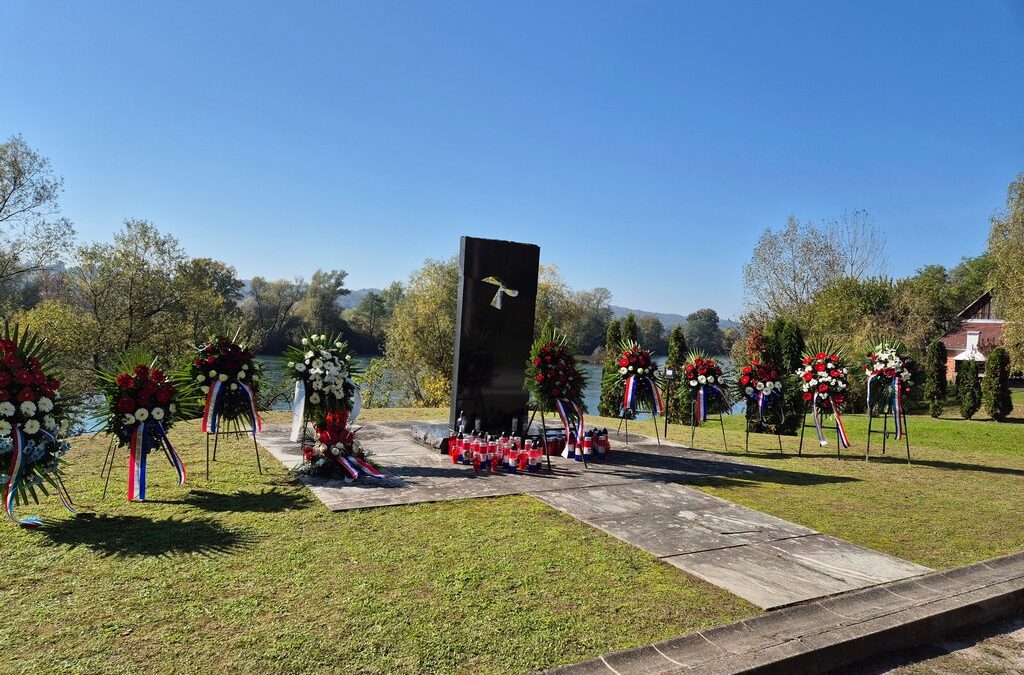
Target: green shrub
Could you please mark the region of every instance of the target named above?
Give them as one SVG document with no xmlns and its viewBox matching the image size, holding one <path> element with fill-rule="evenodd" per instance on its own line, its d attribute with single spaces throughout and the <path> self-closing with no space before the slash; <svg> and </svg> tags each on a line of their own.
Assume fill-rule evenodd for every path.
<svg viewBox="0 0 1024 675">
<path fill-rule="evenodd" d="M 1010 361 L 1007 351 L 1001 347 L 997 347 L 988 356 L 983 383 L 983 399 L 986 412 L 995 421 L 1004 421 L 1012 411 L 1013 407 L 1009 384 Z"/>
<path fill-rule="evenodd" d="M 934 340 L 928 345 L 925 361 L 925 384 L 924 395 L 929 407 L 931 416 L 937 418 L 942 414 L 947 393 L 947 353 L 945 345 L 939 340 Z"/>
<path fill-rule="evenodd" d="M 981 384 L 978 375 L 977 363 L 972 360 L 963 361 L 957 377 L 957 390 L 961 414 L 964 419 L 971 419 L 980 408 L 982 400 Z"/>
<path fill-rule="evenodd" d="M 615 417 L 619 415 L 622 394 L 619 386 L 613 386 L 611 378 L 605 377 L 612 371 L 617 372 L 617 361 L 622 340 L 620 329 L 620 324 L 618 320 L 612 320 L 609 324 L 606 336 L 606 349 L 603 367 L 601 390 L 601 395 L 597 412 L 602 416 Z"/>
<path fill-rule="evenodd" d="M 688 350 L 682 327 L 677 324 L 670 334 L 668 344 L 668 355 L 665 366 L 667 368 L 672 367 L 676 372 L 676 379 L 669 385 L 666 379 L 666 387 L 672 386 L 671 401 L 665 400 L 668 406 L 667 414 L 669 422 L 676 423 L 683 423 L 688 421 L 688 400 L 685 389 L 682 385 L 681 371 L 685 361 L 685 356 Z"/>
<path fill-rule="evenodd" d="M 786 421 L 780 426 L 780 433 L 788 435 L 796 435 L 801 422 L 805 405 L 802 393 L 800 380 L 795 373 L 802 363 L 802 356 L 805 346 L 802 331 L 796 321 L 787 317 L 777 317 L 767 324 L 763 333 L 764 345 L 764 362 L 777 365 L 783 372 L 783 407 Z"/>
</svg>

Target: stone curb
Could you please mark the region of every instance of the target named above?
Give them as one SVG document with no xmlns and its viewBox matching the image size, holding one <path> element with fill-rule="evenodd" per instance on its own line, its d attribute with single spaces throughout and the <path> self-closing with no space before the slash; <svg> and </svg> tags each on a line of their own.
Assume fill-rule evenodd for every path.
<svg viewBox="0 0 1024 675">
<path fill-rule="evenodd" d="M 648 645 L 600 656 L 585 662 L 544 671 L 553 675 L 616 675 L 690 673 L 824 673 L 870 657 L 937 640 L 949 633 L 1005 617 L 1024 609 L 1024 552 L 944 572 L 937 572 L 784 608 L 755 618 Z"/>
</svg>

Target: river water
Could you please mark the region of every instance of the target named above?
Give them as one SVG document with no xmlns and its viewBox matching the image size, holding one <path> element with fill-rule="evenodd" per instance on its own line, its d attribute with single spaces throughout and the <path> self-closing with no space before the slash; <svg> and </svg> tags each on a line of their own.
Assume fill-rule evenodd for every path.
<svg viewBox="0 0 1024 675">
<path fill-rule="evenodd" d="M 581 361 L 579 364 L 587 379 L 587 385 L 584 391 L 584 401 L 587 409 L 592 414 L 596 414 L 600 399 L 602 368 L 600 364 Z M 285 364 L 284 360 L 280 357 L 270 356 L 258 356 L 257 359 L 263 364 L 265 379 L 268 385 L 276 388 L 281 386 Z M 273 409 L 290 409 L 290 400 L 280 396 L 273 405 Z M 369 366 L 369 359 L 364 357 L 358 357 L 354 360 L 364 369 Z M 660 367 L 664 364 L 666 356 L 658 356 L 654 358 Z M 719 358 L 720 362 L 727 366 L 727 359 Z M 638 418 L 645 418 L 647 414 L 639 414 Z M 396 401 L 398 396 L 393 397 Z"/>
</svg>

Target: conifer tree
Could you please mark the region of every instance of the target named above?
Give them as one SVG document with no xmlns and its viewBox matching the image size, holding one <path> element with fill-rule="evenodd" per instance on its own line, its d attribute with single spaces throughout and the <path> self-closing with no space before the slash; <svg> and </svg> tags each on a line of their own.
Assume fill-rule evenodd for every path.
<svg viewBox="0 0 1024 675">
<path fill-rule="evenodd" d="M 620 330 L 620 322 L 613 319 L 608 325 L 606 341 L 606 351 L 603 365 L 601 393 L 598 409 L 598 413 L 603 416 L 612 417 L 618 416 L 620 408 L 621 395 L 618 388 L 611 385 L 607 376 L 611 372 L 618 372 L 617 360 L 621 349 L 622 336 Z"/>
<path fill-rule="evenodd" d="M 800 368 L 805 347 L 803 335 L 799 325 L 793 318 L 779 316 L 769 322 L 763 332 L 764 348 L 764 361 L 777 367 L 782 371 L 784 423 L 780 427 L 780 434 L 795 435 L 803 417 L 804 405 L 801 384 L 795 372 Z"/>
<path fill-rule="evenodd" d="M 689 399 L 681 378 L 681 371 L 685 361 L 687 352 L 687 346 L 682 326 L 678 325 L 673 328 L 668 341 L 668 354 L 665 367 L 674 369 L 676 373 L 676 380 L 671 383 L 672 391 L 672 399 L 668 406 L 667 414 L 669 423 L 684 423 L 688 418 Z"/>
<path fill-rule="evenodd" d="M 621 342 L 639 342 L 639 332 L 635 316 L 631 311 L 623 320 L 621 324 Z"/>
<path fill-rule="evenodd" d="M 1009 354 L 1003 347 L 996 347 L 989 355 L 987 360 L 983 383 L 983 398 L 985 410 L 993 420 L 1001 422 L 1012 412 L 1013 406 L 1009 384 Z"/>
<path fill-rule="evenodd" d="M 962 362 L 957 378 L 957 389 L 961 415 L 965 419 L 971 419 L 981 406 L 981 386 L 978 374 L 977 363 L 973 360 L 967 360 Z"/>
<path fill-rule="evenodd" d="M 925 373 L 925 398 L 928 403 L 931 416 L 937 418 L 942 415 L 947 390 L 946 370 L 947 366 L 946 362 L 947 356 L 945 345 L 939 340 L 935 340 L 929 344 L 926 354 Z"/>
</svg>

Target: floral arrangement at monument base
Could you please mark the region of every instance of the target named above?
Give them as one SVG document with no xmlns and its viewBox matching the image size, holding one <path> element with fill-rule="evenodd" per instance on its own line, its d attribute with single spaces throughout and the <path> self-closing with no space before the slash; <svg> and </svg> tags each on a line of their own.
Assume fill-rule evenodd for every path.
<svg viewBox="0 0 1024 675">
<path fill-rule="evenodd" d="M 316 439 L 314 443 L 303 447 L 303 462 L 294 470 L 297 474 L 328 479 L 333 478 L 342 478 L 347 483 L 351 483 L 363 476 L 381 480 L 387 477 L 370 462 L 354 434 L 349 428 L 350 414 L 348 410 L 334 410 L 326 413 L 322 422 L 316 425 L 315 433 Z"/>
<path fill-rule="evenodd" d="M 338 411 L 349 412 L 349 424 L 358 416 L 358 388 L 352 380 L 361 371 L 353 360 L 354 354 L 339 336 L 328 336 L 324 334 L 312 334 L 301 338 L 300 343 L 286 348 L 282 356 L 286 361 L 286 380 L 294 382 L 292 441 L 299 441 L 308 420 L 323 428 L 328 413 Z"/>
<path fill-rule="evenodd" d="M 142 501 L 146 500 L 148 455 L 161 448 L 177 475 L 177 485 L 184 485 L 187 477 L 186 467 L 170 442 L 167 432 L 176 422 L 191 417 L 196 412 L 194 387 L 187 372 L 168 373 L 155 367 L 156 359 L 142 351 L 132 351 L 120 356 L 112 369 L 98 372 L 105 401 L 103 431 L 115 441 L 118 447 L 128 447 L 128 501 Z"/>
<path fill-rule="evenodd" d="M 60 462 L 71 446 L 60 437 L 68 430 L 73 402 L 61 396 L 61 382 L 54 368 L 54 352 L 46 341 L 33 334 L 29 328 L 5 322 L 0 337 L 0 483 L 3 489 L 3 506 L 8 518 L 19 525 L 37 526 L 43 523 L 36 515 L 20 519 L 14 513 L 17 504 L 25 504 L 30 498 L 38 504 L 38 492 L 48 496 L 47 486 L 52 487 L 68 510 L 75 514 L 74 505 L 61 480 Z"/>
<path fill-rule="evenodd" d="M 898 441 L 905 434 L 905 399 L 911 393 L 917 371 L 916 365 L 902 344 L 896 341 L 882 341 L 875 347 L 873 352 L 868 355 L 864 365 L 864 371 L 867 378 L 866 388 L 867 394 L 867 410 L 871 413 L 874 393 L 876 402 L 879 395 L 889 400 L 890 409 L 894 416 L 895 437 Z"/>
<path fill-rule="evenodd" d="M 542 411 L 554 411 L 559 415 L 566 432 L 566 444 L 562 453 L 567 458 L 575 454 L 574 447 L 583 442 L 584 434 L 584 414 L 586 410 L 582 395 L 586 385 L 586 377 L 579 368 L 571 346 L 566 338 L 550 327 L 545 327 L 540 336 L 533 344 L 526 369 L 525 387 Z"/>
<path fill-rule="evenodd" d="M 819 346 L 803 356 L 803 366 L 795 372 L 801 379 L 804 400 L 811 405 L 820 447 L 825 447 L 828 443 L 825 438 L 822 426 L 822 416 L 831 414 L 835 418 L 841 443 L 844 448 L 849 448 L 850 444 L 841 415 L 841 410 L 845 400 L 845 393 L 848 388 L 848 369 L 843 366 L 841 352 L 829 343 Z"/>
<path fill-rule="evenodd" d="M 246 421 L 253 435 L 262 431 L 262 421 L 258 413 L 257 397 L 262 375 L 261 365 L 245 346 L 223 336 L 216 336 L 207 344 L 198 348 L 198 354 L 194 359 L 188 375 L 203 394 L 201 426 L 202 433 L 215 433 L 228 430 L 228 425 L 233 425 L 236 431 L 241 429 Z"/>
<path fill-rule="evenodd" d="M 701 350 L 690 350 L 686 357 L 686 361 L 683 368 L 683 378 L 686 392 L 694 408 L 694 424 L 701 424 L 707 420 L 710 406 L 716 400 L 727 412 L 730 406 L 730 399 L 728 395 L 723 371 L 716 361 Z"/>
<path fill-rule="evenodd" d="M 776 423 L 781 424 L 785 418 L 782 404 L 782 387 L 780 370 L 772 366 L 752 359 L 747 365 L 743 366 L 740 370 L 734 386 L 738 398 L 745 399 L 754 404 L 759 422 L 763 422 L 766 410 L 777 409 L 781 417 Z"/>
<path fill-rule="evenodd" d="M 622 398 L 621 411 L 623 416 L 632 417 L 639 411 L 648 411 L 655 415 L 662 414 L 664 409 L 660 388 L 661 384 L 659 371 L 651 352 L 633 341 L 623 341 L 621 345 L 621 352 L 617 362 L 618 371 L 609 376 L 617 379 L 616 384 L 622 389 Z"/>
</svg>

